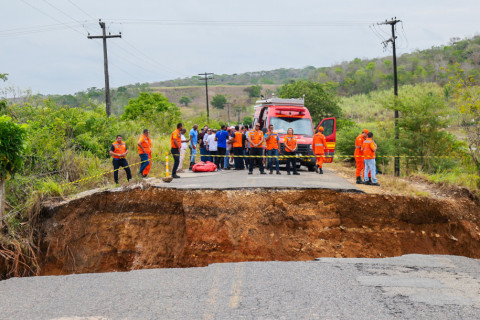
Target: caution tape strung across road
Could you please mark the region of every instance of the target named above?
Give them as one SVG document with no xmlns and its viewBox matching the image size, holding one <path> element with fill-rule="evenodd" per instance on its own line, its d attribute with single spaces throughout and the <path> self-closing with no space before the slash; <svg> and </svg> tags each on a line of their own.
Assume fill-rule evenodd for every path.
<svg viewBox="0 0 480 320">
<path fill-rule="evenodd" d="M 277 158 L 280 160 L 290 158 L 312 158 L 314 159 L 318 157 L 331 158 L 354 158 L 359 157 L 364 158 L 364 156 L 333 155 L 302 155 L 293 155 L 292 156 L 286 155 L 271 156 L 263 155 L 254 156 L 250 155 L 200 155 L 203 157 L 219 157 L 226 158 L 224 157 L 237 158 Z M 106 175 L 125 168 L 130 168 L 141 164 L 148 161 L 156 161 L 162 158 L 161 156 L 157 156 L 150 159 L 139 162 L 133 163 L 126 167 L 121 167 L 117 169 L 111 170 L 98 174 L 66 183 L 59 185 L 62 187 L 72 185 Z M 397 157 L 402 158 L 417 159 L 428 158 L 451 159 L 458 159 L 458 156 L 415 156 L 401 155 L 397 156 L 391 155 L 377 155 L 376 158 L 393 158 Z"/>
<path fill-rule="evenodd" d="M 282 155 L 274 156 L 260 155 L 256 156 L 246 155 L 202 155 L 202 157 L 229 157 L 236 158 L 234 157 L 245 158 L 277 158 L 281 159 L 286 158 L 315 158 L 319 157 L 330 158 L 365 158 L 365 156 L 359 156 L 337 155 L 303 155 L 297 154 L 299 155 Z M 393 158 L 397 157 L 404 158 L 432 158 L 453 159 L 458 159 L 458 156 L 417 156 L 397 155 L 399 156 L 391 155 L 376 155 L 375 158 Z"/>
<path fill-rule="evenodd" d="M 121 167 L 117 169 L 111 170 L 98 174 L 84 178 L 80 179 L 70 182 L 59 185 L 62 186 L 62 187 L 70 185 L 75 184 L 96 178 L 113 172 L 118 171 L 125 168 L 130 168 L 137 165 L 141 164 L 145 162 L 156 160 L 162 158 L 160 157 L 153 157 L 150 159 L 139 162 L 131 164 L 128 165 L 130 166 L 122 167 Z"/>
</svg>

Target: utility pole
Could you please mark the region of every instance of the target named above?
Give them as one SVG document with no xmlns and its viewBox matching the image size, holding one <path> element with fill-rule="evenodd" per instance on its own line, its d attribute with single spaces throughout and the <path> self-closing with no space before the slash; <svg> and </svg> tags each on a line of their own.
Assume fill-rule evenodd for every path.
<svg viewBox="0 0 480 320">
<path fill-rule="evenodd" d="M 228 102 L 224 104 L 227 106 L 227 112 L 228 116 L 227 117 L 229 126 L 230 124 L 230 107 L 231 103 Z"/>
<path fill-rule="evenodd" d="M 99 23 L 100 27 L 102 28 L 103 34 L 102 36 L 92 36 L 88 35 L 88 39 L 103 39 L 104 66 L 105 80 L 105 87 L 106 109 L 106 113 L 108 118 L 111 114 L 111 102 L 109 82 L 108 66 L 107 49 L 107 41 L 105 41 L 109 38 L 121 38 L 121 32 L 117 35 L 111 35 L 109 32 L 109 35 L 106 35 L 106 29 L 105 22 L 102 22 L 100 18 Z"/>
<path fill-rule="evenodd" d="M 397 69 L 396 50 L 396 46 L 395 25 L 400 22 L 402 22 L 395 17 L 388 21 L 382 22 L 377 25 L 391 25 L 392 37 L 384 42 L 384 46 L 388 46 L 388 42 L 392 42 L 393 56 L 393 62 L 394 84 L 394 101 L 395 109 L 394 113 L 395 121 L 395 138 L 397 142 L 397 153 L 394 160 L 394 172 L 397 177 L 400 175 L 400 160 L 398 152 L 398 148 L 399 132 L 398 123 L 399 113 L 396 107 L 398 98 L 398 84 Z"/>
<path fill-rule="evenodd" d="M 214 74 L 213 73 L 209 73 L 205 72 L 206 73 L 200 74 L 197 75 L 204 76 L 203 78 L 199 78 L 199 80 L 204 81 L 205 81 L 206 95 L 207 117 L 207 124 L 209 121 L 209 106 L 208 89 L 208 80 L 210 80 L 214 78 L 210 76 Z"/>
</svg>

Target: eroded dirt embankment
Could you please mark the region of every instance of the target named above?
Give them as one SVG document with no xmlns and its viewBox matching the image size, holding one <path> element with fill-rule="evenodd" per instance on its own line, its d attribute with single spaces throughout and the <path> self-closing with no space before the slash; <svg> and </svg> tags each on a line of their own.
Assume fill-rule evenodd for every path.
<svg viewBox="0 0 480 320">
<path fill-rule="evenodd" d="M 324 190 L 250 190 L 196 191 L 153 188 L 146 189 L 136 188 L 124 191 L 98 193 L 44 209 L 42 213 L 43 221 L 41 227 L 42 275 L 93 272 L 122 271 L 147 268 L 204 266 L 216 262 L 283 260 L 309 260 L 319 257 L 386 257 L 411 253 L 460 255 L 480 259 L 480 207 L 475 200 L 467 199 L 446 200 L 346 193 Z"/>
</svg>

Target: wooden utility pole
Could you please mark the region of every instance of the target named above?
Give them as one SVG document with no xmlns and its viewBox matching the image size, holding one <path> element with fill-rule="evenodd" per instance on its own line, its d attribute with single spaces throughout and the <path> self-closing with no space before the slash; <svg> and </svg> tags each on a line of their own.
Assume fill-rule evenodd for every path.
<svg viewBox="0 0 480 320">
<path fill-rule="evenodd" d="M 227 106 L 227 116 L 229 126 L 230 124 L 230 107 L 231 103 L 227 102 L 226 104 L 225 102 L 225 106 Z"/>
<path fill-rule="evenodd" d="M 106 113 L 108 118 L 111 114 L 111 102 L 109 82 L 108 66 L 107 49 L 107 41 L 105 41 L 109 38 L 121 38 L 121 32 L 117 35 L 111 35 L 109 32 L 109 35 L 106 35 L 106 29 L 105 22 L 102 22 L 100 18 L 99 22 L 101 29 L 102 27 L 103 35 L 101 36 L 92 36 L 88 35 L 88 39 L 103 39 L 104 64 L 105 82 L 105 87 L 106 109 Z"/>
<path fill-rule="evenodd" d="M 205 81 L 206 95 L 207 117 L 207 124 L 209 121 L 209 106 L 208 89 L 208 80 L 210 80 L 214 78 L 210 76 L 214 74 L 213 73 L 209 73 L 205 72 L 206 73 L 200 74 L 197 75 L 204 76 L 203 78 L 199 78 L 199 80 L 204 81 Z"/>
<path fill-rule="evenodd" d="M 384 42 L 384 45 L 387 46 L 388 42 L 392 42 L 393 56 L 393 62 L 394 84 L 394 101 L 395 109 L 394 113 L 395 121 L 395 138 L 397 143 L 396 148 L 397 153 L 394 160 L 394 170 L 395 176 L 400 176 L 400 160 L 398 152 L 398 148 L 399 132 L 398 123 L 399 113 L 397 109 L 396 109 L 398 97 L 398 83 L 397 70 L 396 47 L 395 25 L 401 21 L 395 17 L 388 21 L 383 22 L 377 24 L 382 25 L 391 25 L 392 37 Z"/>
</svg>

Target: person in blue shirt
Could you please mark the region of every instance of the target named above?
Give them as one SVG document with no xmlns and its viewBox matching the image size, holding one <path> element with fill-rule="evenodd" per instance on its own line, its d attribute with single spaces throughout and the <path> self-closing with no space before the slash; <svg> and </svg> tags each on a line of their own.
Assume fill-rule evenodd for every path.
<svg viewBox="0 0 480 320">
<path fill-rule="evenodd" d="M 226 152 L 227 145 L 228 133 L 226 130 L 226 126 L 222 124 L 221 129 L 221 130 L 217 132 L 215 137 L 215 141 L 217 141 L 217 153 L 218 155 L 215 160 L 215 164 L 217 165 L 218 170 L 222 170 L 224 166 L 224 159 Z"/>
<path fill-rule="evenodd" d="M 198 125 L 196 124 L 195 123 L 190 131 L 189 146 L 191 153 L 191 160 L 189 168 L 189 170 L 192 170 L 193 166 L 195 163 L 195 157 L 197 153 L 198 135 Z"/>
</svg>

